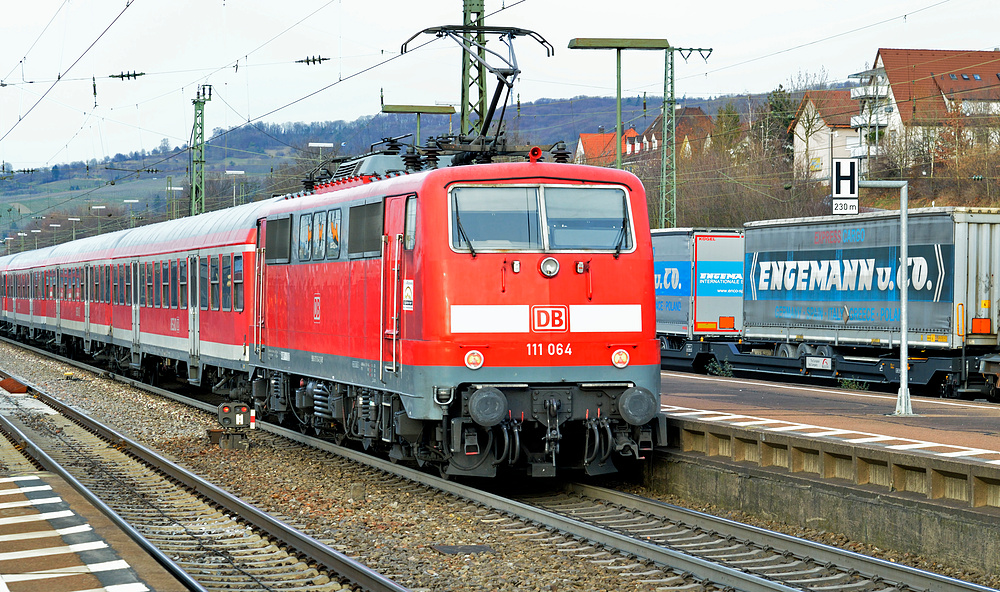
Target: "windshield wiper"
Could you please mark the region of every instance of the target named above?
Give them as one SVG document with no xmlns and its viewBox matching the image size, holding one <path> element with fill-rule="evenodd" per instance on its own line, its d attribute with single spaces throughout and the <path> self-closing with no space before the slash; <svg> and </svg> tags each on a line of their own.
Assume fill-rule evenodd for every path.
<svg viewBox="0 0 1000 592">
<path fill-rule="evenodd" d="M 460 235 L 468 245 L 472 257 L 475 258 L 477 254 L 473 246 L 472 242 L 469 238 L 461 222 L 460 217 L 458 205 L 456 201 L 455 208 L 455 218 L 457 227 Z"/>
<path fill-rule="evenodd" d="M 617 260 L 619 257 L 623 244 L 625 241 L 627 233 L 627 210 L 623 201 L 623 212 L 622 225 L 617 244 L 615 249 L 614 258 Z"/>
</svg>

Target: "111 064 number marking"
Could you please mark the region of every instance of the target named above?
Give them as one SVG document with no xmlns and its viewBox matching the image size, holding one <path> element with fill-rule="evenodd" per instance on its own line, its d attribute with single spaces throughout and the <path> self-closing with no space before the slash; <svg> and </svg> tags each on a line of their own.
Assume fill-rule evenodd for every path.
<svg viewBox="0 0 1000 592">
<path fill-rule="evenodd" d="M 527 343 L 527 355 L 532 356 L 539 356 L 543 355 L 554 356 L 572 355 L 572 347 L 570 343 Z"/>
</svg>

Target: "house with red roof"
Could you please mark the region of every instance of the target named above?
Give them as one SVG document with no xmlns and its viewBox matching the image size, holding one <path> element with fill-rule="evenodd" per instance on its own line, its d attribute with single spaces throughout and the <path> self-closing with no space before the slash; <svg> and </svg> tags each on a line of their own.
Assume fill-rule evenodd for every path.
<svg viewBox="0 0 1000 592">
<path fill-rule="evenodd" d="M 573 158 L 573 162 L 579 164 L 587 164 L 595 166 L 614 166 L 616 158 L 616 151 L 615 147 L 616 131 L 606 133 L 601 127 L 597 133 L 581 133 L 579 139 L 576 151 Z M 637 142 L 639 135 L 633 126 L 622 132 L 622 159 L 631 155 L 636 154 L 642 150 L 641 144 Z"/>
<path fill-rule="evenodd" d="M 675 112 L 675 128 L 674 137 L 677 157 L 688 158 L 708 148 L 711 143 L 711 135 L 714 125 L 712 118 L 699 107 L 678 107 Z M 661 113 L 643 133 L 641 139 L 643 150 L 660 151 L 663 128 L 663 117 Z"/>
<path fill-rule="evenodd" d="M 862 85 L 851 90 L 851 96 L 858 104 L 857 112 L 851 119 L 851 126 L 858 132 L 859 142 L 852 155 L 862 158 L 877 154 L 881 143 L 888 140 L 899 144 L 906 154 L 913 154 L 917 146 L 936 154 L 941 152 L 942 144 L 955 137 L 956 130 L 970 138 L 973 130 L 996 126 L 1000 111 L 1000 51 L 902 49 L 880 48 L 872 69 L 851 76 L 862 80 Z"/>
<path fill-rule="evenodd" d="M 852 116 L 857 113 L 857 103 L 851 99 L 851 90 L 810 90 L 805 93 L 788 130 L 793 136 L 793 144 L 796 179 L 826 179 L 825 184 L 829 182 L 832 158 L 850 158 L 859 141 L 858 135 L 851 125 Z"/>
</svg>

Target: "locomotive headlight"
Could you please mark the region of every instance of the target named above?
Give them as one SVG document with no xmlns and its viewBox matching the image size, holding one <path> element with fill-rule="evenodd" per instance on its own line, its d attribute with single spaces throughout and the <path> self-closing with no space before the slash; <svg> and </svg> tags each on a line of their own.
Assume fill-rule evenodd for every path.
<svg viewBox="0 0 1000 592">
<path fill-rule="evenodd" d="M 539 266 L 540 273 L 546 277 L 550 278 L 556 275 L 559 270 L 559 263 L 554 257 L 547 257 L 542 260 Z"/>
<path fill-rule="evenodd" d="M 484 356 L 479 350 L 471 350 L 465 354 L 464 361 L 466 367 L 472 370 L 476 370 L 483 366 L 484 362 Z"/>
</svg>

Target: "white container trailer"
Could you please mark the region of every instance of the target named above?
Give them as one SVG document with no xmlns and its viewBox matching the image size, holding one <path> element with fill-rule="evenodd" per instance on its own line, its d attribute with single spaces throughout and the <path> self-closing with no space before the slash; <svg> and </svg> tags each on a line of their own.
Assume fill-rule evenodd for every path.
<svg viewBox="0 0 1000 592">
<path fill-rule="evenodd" d="M 878 348 L 900 346 L 900 291 L 904 281 L 908 288 L 908 347 L 920 350 L 996 349 L 1000 286 L 1000 209 L 949 207 L 913 209 L 908 212 L 908 258 L 905 275 L 899 258 L 900 222 L 898 210 L 849 216 L 833 216 L 753 222 L 746 225 L 744 337 L 751 340 L 807 344 L 845 345 Z"/>
</svg>

